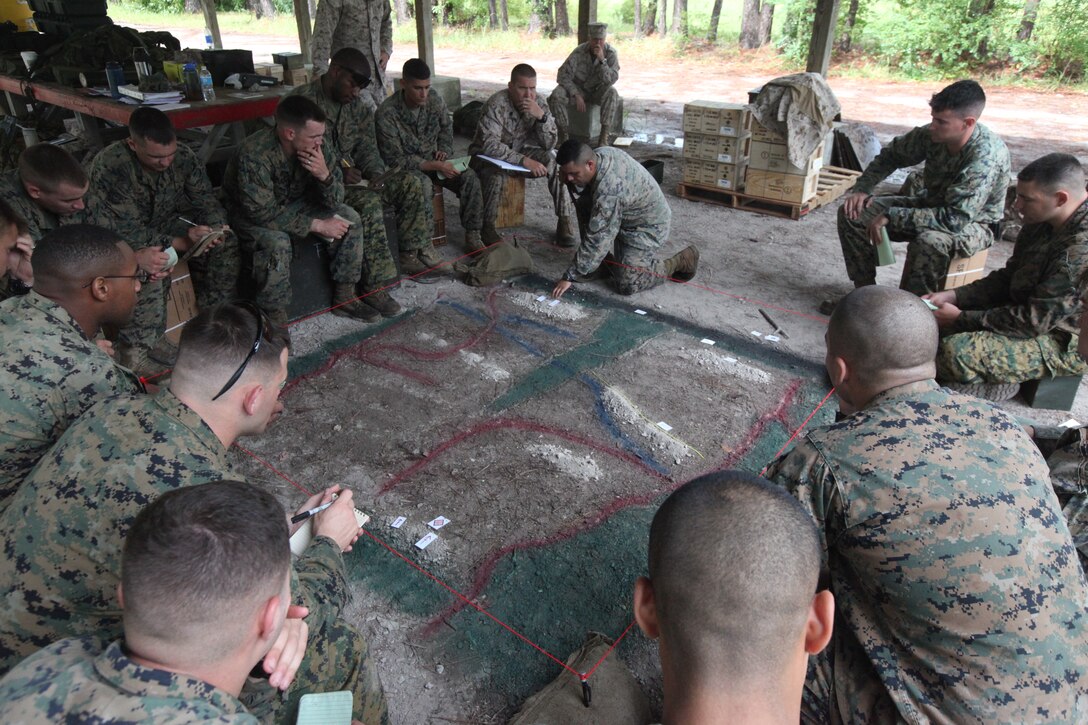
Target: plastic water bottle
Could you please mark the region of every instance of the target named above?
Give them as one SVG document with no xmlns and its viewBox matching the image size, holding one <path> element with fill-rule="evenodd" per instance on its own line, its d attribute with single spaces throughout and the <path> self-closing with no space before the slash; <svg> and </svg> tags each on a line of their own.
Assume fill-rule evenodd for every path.
<svg viewBox="0 0 1088 725">
<path fill-rule="evenodd" d="M 214 49 L 213 37 L 210 29 L 207 26 L 204 30 L 204 37 L 205 45 L 206 49 Z"/>
<path fill-rule="evenodd" d="M 113 98 L 121 98 L 122 94 L 118 88 L 126 82 L 123 69 L 120 63 L 116 61 L 108 61 L 105 68 L 107 80 L 111 94 Z"/>
<path fill-rule="evenodd" d="M 213 78 L 209 70 L 204 66 L 199 73 L 200 84 L 204 101 L 214 101 L 216 97 L 213 85 Z"/>
<path fill-rule="evenodd" d="M 203 98 L 200 78 L 198 74 L 196 63 L 186 63 L 183 67 L 183 71 L 182 76 L 186 99 L 192 101 L 199 101 Z"/>
</svg>

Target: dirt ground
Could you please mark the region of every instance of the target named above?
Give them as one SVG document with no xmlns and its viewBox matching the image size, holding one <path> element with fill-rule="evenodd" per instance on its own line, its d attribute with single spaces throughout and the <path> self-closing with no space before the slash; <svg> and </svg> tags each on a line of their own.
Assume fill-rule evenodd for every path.
<svg viewBox="0 0 1088 725">
<path fill-rule="evenodd" d="M 785 71 L 768 55 L 755 54 L 740 64 L 706 64 L 691 55 L 666 66 L 632 57 L 621 57 L 626 133 L 662 134 L 664 143 L 634 143 L 631 155 L 665 161 L 664 190 L 673 212 L 671 252 L 694 243 L 703 256 L 692 284 L 666 284 L 632 298 L 619 298 L 602 283 L 580 284 L 554 309 L 538 301 L 567 265 L 571 252 L 551 244 L 555 223 L 543 181 L 528 183 L 525 224 L 513 231 L 534 256 L 535 274 L 491 289 L 471 289 L 451 279 L 428 285 L 405 282 L 394 294 L 410 312 L 378 328 L 327 315 L 295 325 L 291 385 L 284 396 L 288 412 L 267 435 L 244 445 L 304 488 L 343 483 L 356 490 L 360 506 L 373 515 L 372 534 L 563 660 L 592 629 L 617 637 L 631 621 L 629 601 L 633 578 L 643 572 L 648 524 L 661 495 L 700 472 L 733 466 L 759 471 L 827 392 L 821 369 L 826 318 L 816 311 L 820 301 L 849 291 L 835 232 L 835 205 L 790 222 L 677 198 L 682 156 L 670 141 L 680 133 L 683 102 L 697 98 L 744 101 L 748 90 Z M 554 662 L 471 608 L 374 540 L 347 554 L 356 596 L 348 615 L 368 637 L 386 687 L 394 723 L 493 723 L 505 721 L 525 698 L 561 671 Z M 1013 154 L 1014 170 L 1044 153 L 1060 149 L 1088 159 L 1088 95 L 995 88 L 982 121 L 1003 135 Z M 842 103 L 844 120 L 870 124 L 882 142 L 928 119 L 926 100 L 942 83 L 882 83 L 835 78 L 829 81 Z M 478 57 L 438 48 L 437 71 L 461 77 L 464 100 L 482 99 L 501 86 L 516 61 L 534 64 L 546 92 L 562 57 Z M 661 706 L 656 651 L 635 629 L 615 653 L 636 675 L 655 708 Z M 304 496 L 267 468 L 240 452 L 236 459 L 251 481 L 267 483 L 294 505 Z M 1073 413 L 1031 410 L 1016 400 L 1008 405 L 1016 414 L 1054 423 L 1072 416 L 1088 423 L 1088 394 L 1082 390 Z M 450 262 L 461 254 L 456 198 L 445 194 L 450 245 L 439 250 Z M 234 42 L 261 57 L 293 46 L 289 39 L 245 36 Z M 425 551 L 414 546 L 439 514 L 452 520 Z M 906 248 L 897 245 L 897 264 L 878 270 L 879 283 L 897 285 Z M 1004 264 L 1012 244 L 999 241 L 989 255 L 988 269 Z M 760 309 L 768 311 L 789 335 L 773 343 Z M 411 46 L 396 47 L 392 67 L 414 54 Z M 814 419 L 817 424 L 832 414 L 833 402 Z"/>
</svg>

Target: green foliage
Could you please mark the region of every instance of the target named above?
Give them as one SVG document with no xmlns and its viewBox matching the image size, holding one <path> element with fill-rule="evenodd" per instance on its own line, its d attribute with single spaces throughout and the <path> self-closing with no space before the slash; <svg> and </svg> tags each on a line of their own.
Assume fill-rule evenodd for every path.
<svg viewBox="0 0 1088 725">
<path fill-rule="evenodd" d="M 1084 0 L 1057 0 L 1052 3 L 1042 3 L 1034 35 L 1035 43 L 1040 59 L 1048 67 L 1050 74 L 1062 81 L 1083 80 L 1088 62 L 1088 10 L 1084 5 Z"/>
</svg>

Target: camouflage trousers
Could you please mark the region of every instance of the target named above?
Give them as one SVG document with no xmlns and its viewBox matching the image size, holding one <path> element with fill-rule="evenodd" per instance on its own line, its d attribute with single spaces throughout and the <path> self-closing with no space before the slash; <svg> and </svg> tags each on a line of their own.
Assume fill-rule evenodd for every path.
<svg viewBox="0 0 1088 725">
<path fill-rule="evenodd" d="M 836 617 L 833 637 L 823 651 L 809 657 L 806 680 L 802 693 L 800 722 L 806 725 L 861 723 L 888 723 L 899 722 L 903 719 L 872 664 L 845 621 L 840 617 Z"/>
<path fill-rule="evenodd" d="M 655 287 L 666 281 L 668 276 L 664 259 L 655 257 L 654 252 L 628 247 L 619 237 L 615 244 L 615 253 L 607 255 L 601 266 L 600 271 L 606 272 L 610 277 L 617 292 L 622 295 L 629 295 Z"/>
<path fill-rule="evenodd" d="M 993 245 L 993 235 L 988 225 L 971 223 L 957 234 L 927 229 L 915 235 L 898 228 L 890 221 L 887 228 L 891 240 L 909 242 L 906 264 L 907 271 L 902 288 L 919 295 L 940 291 L 953 256 L 970 256 Z M 921 198 L 905 196 L 877 196 L 856 220 L 847 219 L 842 206 L 838 212 L 838 232 L 847 273 L 856 286 L 875 283 L 877 262 L 877 252 L 869 237 L 868 226 L 871 221 L 893 207 L 918 208 L 921 204 Z"/>
<path fill-rule="evenodd" d="M 198 257 L 191 258 L 188 263 L 198 307 L 204 309 L 215 304 L 234 299 L 237 295 L 237 288 L 240 266 L 239 240 L 233 235 L 227 235 L 226 239 L 219 245 Z M 166 299 L 170 286 L 169 278 L 142 285 L 130 322 L 119 333 L 119 341 L 130 346 L 152 348 L 166 329 L 167 310 Z"/>
<path fill-rule="evenodd" d="M 249 678 L 239 697 L 247 709 L 263 723 L 293 724 L 297 721 L 299 701 L 304 694 L 347 690 L 353 693 L 353 718 L 369 725 L 389 725 L 387 703 L 381 681 L 365 640 L 356 629 L 341 621 L 335 620 L 325 623 L 309 633 L 306 654 L 291 686 L 285 693 L 280 693 L 263 679 Z"/>
<path fill-rule="evenodd" d="M 434 222 L 432 195 L 432 185 L 426 175 L 402 172 L 395 175 L 386 182 L 380 194 L 381 201 L 395 210 L 397 224 L 398 250 L 404 252 L 430 248 Z"/>
<path fill-rule="evenodd" d="M 469 168 L 456 177 L 441 180 L 435 172 L 411 172 L 426 176 L 430 184 L 436 184 L 455 193 L 459 199 L 460 205 L 459 215 L 462 226 L 465 231 L 478 231 L 484 228 L 484 215 L 481 184 L 476 172 Z"/>
<path fill-rule="evenodd" d="M 556 86 L 549 97 L 548 106 L 555 118 L 559 134 L 560 144 L 569 137 L 569 109 L 573 107 L 573 100 L 567 90 L 561 86 Z M 594 94 L 583 94 L 586 103 L 600 105 L 600 121 L 602 128 L 607 127 L 612 130 L 617 122 L 616 115 L 619 99 L 619 95 L 613 85 Z"/>
<path fill-rule="evenodd" d="M 234 228 L 238 236 L 244 253 L 250 256 L 254 298 L 259 305 L 268 310 L 284 310 L 291 304 L 290 272 L 294 239 L 286 232 L 239 223 Z M 367 256 L 359 214 L 350 207 L 343 204 L 332 210 L 298 204 L 297 215 L 308 218 L 326 218 L 336 214 L 352 222 L 353 228 L 341 239 L 328 243 L 331 275 L 336 283 L 353 285 L 362 280 L 369 285 L 370 278 L 365 267 Z M 388 258 L 388 247 L 384 252 Z"/>
<path fill-rule="evenodd" d="M 1018 339 L 987 331 L 956 333 L 941 339 L 936 360 L 937 381 L 970 384 L 993 383 L 1016 383 L 1045 378 L 1080 374 L 1088 371 L 1088 366 L 1077 352 L 1078 336 L 1061 331 L 1032 338 Z"/>
<path fill-rule="evenodd" d="M 1056 442 L 1054 450 L 1046 459 L 1051 472 L 1051 480 L 1076 548 L 1082 569 L 1088 574 L 1088 429 L 1083 427 L 1063 432 Z"/>
<path fill-rule="evenodd" d="M 396 279 L 398 274 L 390 249 L 385 226 L 383 198 L 379 194 L 358 188 L 348 189 L 345 202 L 357 212 L 361 220 L 358 231 L 362 233 L 362 273 L 359 281 L 364 290 L 368 291 L 379 288 Z"/>
<path fill-rule="evenodd" d="M 482 188 L 484 218 L 490 226 L 494 224 L 497 218 L 503 192 L 510 176 L 491 163 L 474 159 L 473 166 L 479 177 Z M 547 166 L 548 171 L 547 182 L 553 201 L 556 216 L 572 218 L 573 214 L 573 205 L 565 185 L 560 179 L 554 157 L 551 150 L 538 149 L 523 149 L 521 153 Z"/>
</svg>

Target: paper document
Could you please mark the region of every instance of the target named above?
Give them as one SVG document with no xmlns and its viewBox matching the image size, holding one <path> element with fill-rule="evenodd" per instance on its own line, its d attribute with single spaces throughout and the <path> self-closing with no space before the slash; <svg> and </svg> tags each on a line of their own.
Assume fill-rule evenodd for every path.
<svg viewBox="0 0 1088 725">
<path fill-rule="evenodd" d="M 523 166 L 480 154 L 477 155 L 478 158 L 491 163 L 506 171 L 527 173 L 531 173 L 530 169 Z"/>
<path fill-rule="evenodd" d="M 296 725 L 350 725 L 352 718 L 353 697 L 351 691 L 339 691 L 324 693 L 311 693 L 302 696 L 299 703 L 299 710 Z"/>
<path fill-rule="evenodd" d="M 447 159 L 447 162 L 451 164 L 458 172 L 462 173 L 468 169 L 471 157 L 467 156 L 451 159 Z M 438 176 L 443 180 L 449 178 L 441 172 L 438 172 Z"/>
</svg>

